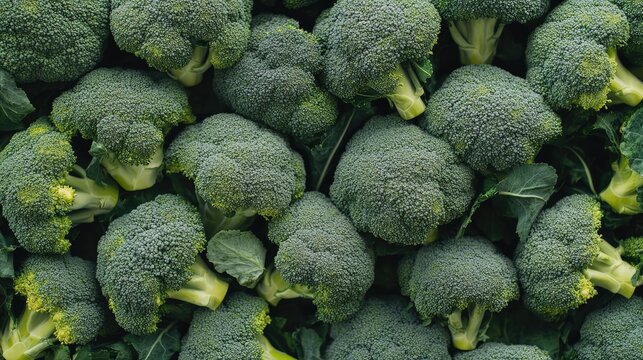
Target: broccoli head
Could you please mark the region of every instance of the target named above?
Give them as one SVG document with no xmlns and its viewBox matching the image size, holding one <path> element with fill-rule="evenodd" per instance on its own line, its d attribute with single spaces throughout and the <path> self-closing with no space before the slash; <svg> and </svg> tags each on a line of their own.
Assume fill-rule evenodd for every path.
<svg viewBox="0 0 643 360">
<path fill-rule="evenodd" d="M 303 161 L 300 155 L 290 149 L 286 141 L 277 134 L 235 114 L 217 114 L 185 129 L 171 144 L 166 155 L 166 172 L 171 173 L 179 173 L 194 181 L 195 186 L 206 228 L 207 235 L 211 236 L 220 230 L 243 229 L 247 228 L 257 215 L 269 218 L 276 216 L 287 208 L 293 200 L 302 196 L 305 188 L 305 173 Z"/>
<path fill-rule="evenodd" d="M 626 45 L 630 36 L 630 25 L 625 14 L 615 5 L 606 0 L 568 0 L 553 10 L 548 16 L 544 24 L 535 30 L 530 37 L 526 53 L 528 70 L 527 79 L 535 91 L 543 95 L 546 101 L 555 109 L 578 107 L 599 110 L 607 105 L 623 103 L 635 107 L 643 98 L 643 83 L 630 72 L 620 61 L 616 52 Z"/>
<path fill-rule="evenodd" d="M 198 210 L 192 205 L 178 195 L 167 194 L 157 196 L 155 200 L 142 204 L 129 213 L 113 221 L 99 242 L 97 252 L 97 278 L 119 325 L 129 332 L 136 334 L 142 334 L 154 332 L 160 319 L 160 306 L 164 304 L 167 298 L 174 299 L 216 310 L 224 298 L 229 285 L 220 279 L 205 263 L 198 254 L 205 249 L 206 241 Z"/>
<path fill-rule="evenodd" d="M 253 20 L 249 48 L 242 58 L 231 68 L 215 72 L 213 84 L 215 93 L 237 113 L 252 120 L 261 122 L 281 133 L 289 135 L 305 143 L 315 142 L 335 123 L 338 114 L 336 99 L 318 85 L 315 78 L 322 70 L 321 46 L 315 36 L 301 29 L 297 21 L 282 15 L 272 15 L 266 14 L 257 16 Z"/>
<path fill-rule="evenodd" d="M 162 166 L 164 137 L 171 128 L 180 124 L 191 123 L 195 121 L 190 108 L 185 90 L 173 81 L 149 72 L 116 68 L 112 69 L 102 68 L 89 73 L 71 90 L 64 93 L 54 101 L 51 116 L 52 121 L 59 130 L 71 136 L 79 132 L 83 138 L 93 140 L 92 153 L 106 170 L 124 189 L 129 191 L 145 189 L 153 186 Z"/>
<path fill-rule="evenodd" d="M 515 166 L 532 162 L 543 144 L 561 135 L 562 131 L 561 121 L 558 115 L 550 109 L 541 96 L 530 89 L 528 84 L 525 80 L 512 75 L 504 70 L 488 65 L 471 65 L 459 69 L 451 73 L 440 89 L 429 100 L 427 110 L 419 125 L 433 135 L 443 139 L 451 145 L 459 157 L 475 170 L 486 173 L 496 171 L 502 172 Z"/>
<path fill-rule="evenodd" d="M 643 266 L 643 236 L 636 236 L 625 239 L 620 242 L 620 246 L 617 248 L 621 254 L 623 258 L 632 263 L 639 266 Z"/>
<path fill-rule="evenodd" d="M 58 341 L 63 344 L 83 344 L 95 339 L 106 320 L 106 308 L 95 275 L 95 264 L 83 259 L 66 255 L 30 255 L 23 264 L 14 284 L 15 292 L 26 297 L 26 304 L 23 314 L 16 320 L 10 319 L 0 339 L 4 360 L 22 360 L 39 358 L 40 354 Z"/>
<path fill-rule="evenodd" d="M 13 75 L 17 82 L 26 82 L 43 81 L 48 82 L 76 80 L 95 66 L 101 58 L 104 43 L 109 33 L 109 20 L 110 0 L 41 0 L 37 1 L 19 0 L 1 0 L 0 5 L 0 67 Z"/>
<path fill-rule="evenodd" d="M 618 6 L 625 14 L 630 24 L 630 39 L 627 46 L 623 48 L 622 54 L 627 61 L 635 66 L 642 67 L 643 65 L 643 2 L 639 0 L 609 0 Z"/>
<path fill-rule="evenodd" d="M 314 34 L 321 38 L 324 54 L 323 75 L 325 84 L 330 92 L 347 102 L 355 102 L 385 98 L 396 108 L 402 118 L 408 120 L 416 117 L 424 112 L 425 105 L 421 97 L 424 93 L 422 84 L 433 74 L 429 59 L 433 47 L 437 41 L 441 19 L 432 3 L 428 0 L 338 0 L 334 6 L 320 16 L 314 29 Z"/>
<path fill-rule="evenodd" d="M 250 34 L 250 24 L 252 0 L 228 0 L 222 1 L 200 0 L 112 0 L 111 23 L 111 30 L 117 44 L 122 50 L 132 53 L 146 61 L 151 67 L 165 72 L 186 86 L 193 86 L 202 82 L 203 74 L 212 66 L 216 69 L 226 68 L 234 64 L 244 54 Z"/>
<path fill-rule="evenodd" d="M 331 328 L 332 341 L 327 349 L 325 359 L 330 360 L 359 359 L 403 360 L 450 360 L 448 332 L 442 327 L 436 324 L 427 326 L 421 322 L 415 312 L 404 299 L 398 296 L 383 297 L 367 299 L 360 311 L 351 318 L 343 322 L 333 324 Z"/>
<path fill-rule="evenodd" d="M 436 316 L 446 318 L 454 347 L 459 350 L 471 350 L 476 348 L 478 342 L 484 335 L 481 329 L 488 312 L 493 313 L 502 311 L 510 302 L 519 298 L 519 291 L 516 271 L 511 261 L 499 252 L 490 241 L 479 237 L 465 237 L 459 239 L 455 238 L 440 241 L 422 248 L 416 253 L 409 254 L 402 259 L 398 271 L 402 293 L 409 296 L 420 316 L 427 321 Z"/>
<path fill-rule="evenodd" d="M 274 348 L 267 338 L 263 335 L 264 329 L 271 321 L 268 304 L 260 298 L 239 292 L 230 294 L 218 310 L 200 309 L 195 312 L 188 332 L 183 339 L 179 360 L 209 360 L 232 359 L 255 360 L 296 360 L 293 357 Z"/>
<path fill-rule="evenodd" d="M 275 259 L 275 269 L 267 273 L 258 288 L 259 294 L 274 306 L 281 300 L 300 297 L 311 298 L 317 309 L 318 319 L 327 322 L 341 321 L 358 311 L 364 296 L 374 281 L 374 256 L 371 248 L 355 229 L 351 222 L 323 194 L 316 192 L 307 192 L 286 211 L 269 222 L 268 238 L 279 247 Z"/>
<path fill-rule="evenodd" d="M 351 139 L 336 169 L 334 181 L 330 189 L 331 199 L 339 209 L 349 216 L 358 230 L 368 232 L 388 242 L 411 245 L 426 243 L 436 239 L 438 227 L 449 222 L 462 215 L 467 209 L 474 195 L 473 183 L 474 175 L 470 169 L 459 161 L 452 148 L 443 140 L 433 137 L 414 125 L 403 121 L 397 116 L 375 116 Z"/>
<path fill-rule="evenodd" d="M 485 343 L 479 348 L 472 351 L 460 353 L 455 355 L 454 360 L 550 360 L 552 359 L 547 352 L 535 346 L 525 345 L 509 345 L 501 343 Z"/>
<path fill-rule="evenodd" d="M 66 237 L 72 226 L 81 223 L 93 222 L 96 215 L 108 213 L 114 208 L 118 200 L 118 188 L 108 185 L 100 185 L 87 177 L 85 171 L 76 164 L 76 157 L 69 140 L 65 135 L 59 132 L 45 119 L 40 119 L 23 131 L 14 134 L 9 143 L 0 153 L 0 201 L 2 212 L 18 241 L 27 251 L 35 253 L 66 253 L 71 245 Z"/>
<path fill-rule="evenodd" d="M 632 280 L 636 272 L 636 268 L 621 259 L 620 252 L 602 238 L 599 233 L 602 217 L 600 203 L 590 195 L 570 195 L 560 200 L 552 207 L 541 212 L 537 218 L 526 240 L 519 244 L 516 251 L 516 263 L 523 292 L 523 301 L 528 308 L 547 319 L 556 319 L 585 303 L 597 293 L 595 287 L 600 287 L 628 298 L 632 296 L 638 283 Z"/>
</svg>

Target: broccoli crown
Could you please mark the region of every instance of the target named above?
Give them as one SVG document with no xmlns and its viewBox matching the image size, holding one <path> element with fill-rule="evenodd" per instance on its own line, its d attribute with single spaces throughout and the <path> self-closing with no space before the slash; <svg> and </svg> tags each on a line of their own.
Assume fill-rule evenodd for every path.
<svg viewBox="0 0 643 360">
<path fill-rule="evenodd" d="M 365 294 L 374 281 L 374 256 L 371 249 L 355 229 L 351 222 L 323 194 L 316 192 L 307 192 L 286 211 L 269 223 L 269 239 L 279 247 L 275 260 L 275 267 L 286 281 L 292 284 L 304 286 L 309 289 L 318 311 L 318 316 L 322 321 L 333 322 L 344 320 L 358 310 Z"/>
<path fill-rule="evenodd" d="M 638 236 L 636 237 L 631 237 L 621 241 L 620 245 L 620 249 L 624 258 L 642 266 L 643 266 L 643 236 Z"/>
<path fill-rule="evenodd" d="M 626 59 L 629 62 L 637 66 L 643 66 L 643 2 L 636 0 L 609 0 L 618 6 L 625 14 L 630 24 L 630 40 L 627 46 L 623 50 L 623 54 Z"/>
<path fill-rule="evenodd" d="M 459 161 L 453 150 L 445 141 L 431 136 L 416 126 L 405 122 L 397 116 L 375 116 L 350 141 L 338 165 L 330 192 L 331 198 L 337 207 L 349 216 L 359 231 L 366 231 L 388 242 L 406 244 L 422 244 L 435 239 L 437 227 L 453 220 L 464 213 L 474 195 L 473 183 L 474 175 L 470 169 Z"/>
<path fill-rule="evenodd" d="M 454 360 L 523 360 L 527 359 L 532 360 L 550 360 L 552 359 L 547 352 L 535 346 L 525 345 L 509 345 L 501 343 L 486 343 L 479 348 L 472 351 L 459 353 L 455 355 Z"/>
<path fill-rule="evenodd" d="M 427 326 L 421 323 L 415 312 L 408 306 L 408 302 L 398 296 L 383 297 L 367 299 L 360 311 L 348 320 L 332 325 L 331 332 L 332 341 L 327 350 L 325 359 L 330 360 L 359 359 L 404 360 L 451 360 L 448 350 L 449 344 L 449 337 L 447 331 L 438 325 Z"/>
<path fill-rule="evenodd" d="M 49 82 L 75 80 L 92 69 L 101 58 L 104 43 L 109 33 L 109 0 L 71 0 L 9 1 L 0 1 L 0 64 L 0 68 L 7 70 L 19 82 L 31 82 L 39 80 Z"/>
<path fill-rule="evenodd" d="M 297 21 L 282 15 L 257 15 L 253 20 L 249 48 L 239 62 L 229 69 L 214 72 L 214 91 L 224 102 L 238 113 L 252 120 L 261 122 L 280 132 L 294 137 L 306 143 L 314 142 L 335 123 L 338 113 L 336 100 L 326 91 L 318 86 L 315 79 L 322 69 L 321 47 L 317 38 L 313 35 L 301 29 Z"/>
<path fill-rule="evenodd" d="M 28 310 L 48 314 L 55 327 L 54 335 L 63 344 L 87 343 L 97 336 L 105 321 L 106 315 L 105 305 L 95 276 L 95 264 L 83 259 L 66 255 L 30 255 L 23 264 L 14 284 L 15 291 L 26 297 Z"/>
<path fill-rule="evenodd" d="M 431 98 L 427 106 L 427 110 L 419 125 L 433 135 L 441 138 L 449 142 L 459 157 L 475 170 L 483 172 L 504 171 L 515 166 L 532 162 L 543 144 L 563 134 L 560 117 L 550 109 L 541 96 L 530 89 L 526 80 L 514 76 L 502 69 L 488 65 L 471 65 L 455 70 L 447 79 L 442 86 Z"/>
<path fill-rule="evenodd" d="M 166 154 L 166 170 L 170 173 L 181 173 L 194 181 L 197 193 L 207 204 L 228 214 L 250 211 L 266 217 L 273 217 L 288 207 L 292 200 L 302 196 L 305 186 L 305 172 L 302 157 L 289 148 L 287 142 L 275 133 L 235 114 L 217 114 L 189 127 L 179 134 L 169 147 Z"/>
<path fill-rule="evenodd" d="M 549 6 L 549 0 L 504 0 L 500 1 L 490 0 L 434 0 L 433 2 L 439 13 L 442 18 L 448 21 L 462 21 L 487 18 L 494 18 L 505 24 L 516 22 L 524 23 L 539 17 L 543 15 L 547 10 Z"/>
</svg>

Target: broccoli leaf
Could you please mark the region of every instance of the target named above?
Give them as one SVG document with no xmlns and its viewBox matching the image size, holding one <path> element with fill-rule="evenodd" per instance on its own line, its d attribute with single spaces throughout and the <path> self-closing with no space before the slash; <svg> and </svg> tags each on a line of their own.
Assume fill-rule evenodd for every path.
<svg viewBox="0 0 643 360">
<path fill-rule="evenodd" d="M 0 69 L 0 131 L 7 131 L 21 129 L 23 128 L 22 119 L 35 110 L 24 91 L 17 86 L 14 80 L 9 73 Z"/>
<path fill-rule="evenodd" d="M 58 346 L 46 353 L 45 358 L 45 360 L 67 360 L 71 359 L 71 356 L 69 347 L 64 345 L 59 345 L 61 346 Z"/>
<path fill-rule="evenodd" d="M 303 360 L 322 360 L 321 349 L 325 342 L 329 331 L 329 327 L 328 324 L 321 324 L 318 330 L 307 328 L 301 328 L 296 330 L 293 334 L 294 337 L 297 342 L 297 349 L 298 359 Z"/>
<path fill-rule="evenodd" d="M 132 360 L 136 359 L 136 355 L 132 347 L 121 341 L 109 344 L 90 344 L 77 347 L 73 359 L 76 360 Z"/>
<path fill-rule="evenodd" d="M 134 347 L 139 356 L 138 359 L 143 360 L 169 360 L 180 350 L 181 344 L 180 333 L 176 325 L 176 322 L 172 322 L 164 328 L 158 330 L 154 333 L 146 335 L 140 336 L 129 334 L 124 337 L 124 341 Z"/>
<path fill-rule="evenodd" d="M 14 239 L 10 237 L 4 235 L 0 232 L 0 278 L 14 278 L 14 270 L 13 253 L 18 246 Z"/>
<path fill-rule="evenodd" d="M 631 169 L 639 174 L 643 174 L 643 110 L 638 110 L 626 122 L 623 127 L 623 140 L 620 147 L 621 152 L 629 161 L 629 165 Z"/>
<path fill-rule="evenodd" d="M 214 266 L 217 271 L 221 273 L 226 273 L 235 278 L 240 285 L 250 288 L 254 288 L 265 271 L 265 264 L 266 250 L 261 241 L 255 235 L 248 231 L 243 232 L 241 231 L 231 230 L 229 231 L 221 231 L 209 240 L 207 247 L 207 258 Z"/>
</svg>

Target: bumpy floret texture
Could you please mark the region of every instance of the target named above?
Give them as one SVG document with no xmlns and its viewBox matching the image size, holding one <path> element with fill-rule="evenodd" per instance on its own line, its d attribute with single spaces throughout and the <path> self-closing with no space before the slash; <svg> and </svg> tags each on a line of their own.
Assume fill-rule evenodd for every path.
<svg viewBox="0 0 643 360">
<path fill-rule="evenodd" d="M 474 194 L 473 184 L 474 176 L 470 168 L 460 162 L 451 147 L 444 141 L 429 135 L 417 126 L 405 123 L 399 116 L 375 116 L 350 141 L 338 165 L 330 192 L 331 198 L 338 208 L 350 217 L 358 230 L 368 232 L 391 243 L 410 244 L 421 244 L 434 239 L 437 227 L 453 220 L 465 212 Z"/>
<path fill-rule="evenodd" d="M 636 66 L 643 66 L 643 2 L 636 0 L 609 0 L 618 6 L 625 14 L 630 24 L 630 39 L 627 46 L 623 50 L 623 56 L 628 62 Z"/>
<path fill-rule="evenodd" d="M 101 57 L 104 43 L 109 33 L 109 0 L 41 0 L 37 1 L 19 0 L 1 0 L 0 5 L 0 67 L 12 74 L 18 82 L 46 81 L 47 82 L 75 80 L 93 68 Z"/>
<path fill-rule="evenodd" d="M 493 18 L 497 19 L 502 23 L 508 23 L 517 22 L 524 23 L 542 15 L 549 6 L 549 0 L 503 0 L 499 1 L 489 0 L 434 0 L 433 2 L 442 18 L 448 21 L 456 21 L 489 18 Z"/>
<path fill-rule="evenodd" d="M 525 345 L 509 345 L 501 343 L 486 343 L 479 348 L 472 351 L 456 354 L 454 358 L 456 360 L 551 360 L 552 358 L 543 350 L 535 346 Z"/>
</svg>

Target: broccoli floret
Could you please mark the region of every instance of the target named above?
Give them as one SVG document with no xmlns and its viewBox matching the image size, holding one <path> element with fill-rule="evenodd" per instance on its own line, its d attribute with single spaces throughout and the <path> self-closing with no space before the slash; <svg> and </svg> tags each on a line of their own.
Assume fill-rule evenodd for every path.
<svg viewBox="0 0 643 360">
<path fill-rule="evenodd" d="M 118 200 L 118 188 L 108 185 L 100 185 L 87 177 L 85 171 L 75 163 L 76 157 L 68 138 L 63 134 L 58 132 L 44 118 L 33 123 L 28 129 L 14 134 L 9 143 L 0 153 L 0 200 L 3 215 L 7 220 L 18 241 L 27 251 L 35 253 L 66 253 L 71 245 L 66 237 L 72 226 L 77 224 L 93 222 L 96 215 L 108 213 L 114 208 Z"/>
<path fill-rule="evenodd" d="M 206 309 L 200 309 L 195 312 L 188 332 L 183 339 L 179 360 L 208 360 L 231 359 L 256 360 L 296 360 L 289 355 L 274 348 L 267 338 L 263 335 L 264 329 L 271 321 L 268 304 L 260 298 L 243 293 L 235 293 L 229 295 L 226 300 L 216 312 Z"/>
<path fill-rule="evenodd" d="M 470 64 L 490 64 L 495 56 L 499 39 L 506 25 L 514 22 L 525 23 L 538 18 L 545 14 L 549 6 L 549 0 L 433 0 L 434 4 L 442 18 L 448 22 L 451 36 L 459 48 L 461 63 L 465 65 Z"/>
<path fill-rule="evenodd" d="M 622 260 L 619 251 L 602 238 L 599 232 L 601 226 L 602 214 L 599 202 L 588 195 L 571 195 L 560 200 L 552 207 L 541 212 L 534 224 L 526 240 L 518 245 L 515 262 L 523 291 L 523 301 L 528 308 L 548 319 L 555 319 L 580 306 L 598 293 L 595 287 L 600 287 L 628 298 L 632 296 L 637 285 L 632 279 L 637 271 L 632 265 Z"/>
<path fill-rule="evenodd" d="M 313 33 L 321 39 L 324 53 L 323 75 L 325 84 L 329 91 L 344 101 L 356 103 L 365 99 L 370 100 L 385 98 L 396 108 L 403 119 L 412 119 L 425 112 L 425 105 L 421 97 L 425 93 L 422 84 L 433 74 L 429 59 L 440 30 L 440 16 L 430 0 L 338 0 L 333 7 L 319 17 Z"/>
<path fill-rule="evenodd" d="M 638 236 L 634 237 L 631 237 L 621 241 L 619 247 L 617 248 L 621 254 L 623 258 L 635 265 L 643 266 L 643 236 Z"/>
<path fill-rule="evenodd" d="M 289 148 L 287 143 L 277 134 L 235 114 L 217 114 L 185 129 L 172 143 L 166 153 L 166 172 L 171 173 L 180 173 L 194 181 L 208 237 L 221 230 L 237 229 L 241 230 L 247 228 L 258 214 L 270 219 L 287 208 L 293 200 L 302 197 L 305 186 L 305 173 L 303 161 L 299 155 Z"/>
<path fill-rule="evenodd" d="M 479 237 L 465 237 L 460 239 L 454 238 L 440 241 L 422 248 L 416 253 L 409 254 L 402 259 L 398 270 L 402 293 L 410 297 L 421 317 L 428 320 L 434 317 L 442 317 L 446 319 L 454 347 L 460 350 L 470 350 L 475 349 L 479 340 L 484 335 L 481 329 L 488 313 L 501 312 L 511 301 L 519 299 L 519 291 L 516 271 L 511 261 L 499 252 L 490 241 Z"/>
<path fill-rule="evenodd" d="M 383 297 L 367 299 L 360 311 L 348 320 L 332 325 L 331 332 L 332 341 L 327 349 L 325 359 L 330 360 L 361 359 L 400 360 L 423 360 L 427 359 L 438 360 L 450 360 L 448 332 L 442 327 L 436 324 L 429 326 L 421 323 L 415 311 L 411 308 L 406 300 L 398 296 Z"/>
<path fill-rule="evenodd" d="M 252 0 L 230 0 L 222 1 L 200 0 L 112 0 L 111 25 L 112 33 L 117 44 L 122 50 L 132 53 L 146 61 L 151 67 L 165 72 L 186 86 L 194 86 L 202 82 L 203 74 L 212 66 L 216 69 L 231 67 L 243 54 L 249 40 Z"/>
<path fill-rule="evenodd" d="M 164 137 L 172 127 L 182 124 L 193 123 L 195 119 L 190 108 L 185 90 L 173 81 L 149 72 L 116 68 L 112 69 L 103 68 L 95 70 L 86 76 L 71 90 L 64 93 L 54 101 L 51 116 L 52 121 L 59 130 L 71 136 L 79 132 L 83 138 L 94 140 L 92 152 L 111 176 L 126 190 L 131 191 L 145 189 L 154 185 L 162 167 Z"/>
<path fill-rule="evenodd" d="M 282 15 L 258 15 L 253 20 L 249 48 L 242 58 L 231 68 L 215 72 L 213 84 L 215 93 L 237 113 L 250 119 L 263 123 L 279 132 L 292 136 L 305 143 L 312 143 L 318 140 L 336 121 L 338 113 L 336 99 L 318 86 L 315 78 L 322 70 L 321 46 L 315 36 L 301 29 L 297 21 Z"/>
<path fill-rule="evenodd" d="M 30 255 L 25 261 L 14 283 L 14 288 L 17 293 L 26 297 L 26 305 L 24 311 L 18 320 L 10 319 L 0 340 L 4 359 L 15 360 L 36 359 L 44 351 L 58 341 L 63 344 L 84 344 L 94 339 L 102 328 L 106 318 L 106 309 L 95 275 L 95 264 L 89 261 L 67 255 Z"/>
<path fill-rule="evenodd" d="M 437 238 L 437 228 L 462 215 L 467 209 L 474 195 L 473 183 L 474 173 L 458 160 L 452 148 L 444 141 L 429 135 L 418 127 L 403 121 L 397 116 L 375 116 L 351 139 L 338 165 L 330 192 L 331 199 L 339 209 L 349 216 L 358 230 L 368 232 L 388 242 L 412 245 L 430 242 Z"/>
<path fill-rule="evenodd" d="M 639 67 L 643 66 L 643 3 L 639 0 L 609 0 L 618 6 L 625 14 L 630 24 L 630 39 L 627 46 L 623 48 L 622 55 L 630 63 Z"/>
<path fill-rule="evenodd" d="M 167 298 L 174 299 L 209 308 L 214 310 L 220 305 L 228 289 L 228 284 L 220 279 L 205 263 L 198 254 L 205 249 L 206 241 L 198 210 L 192 205 L 178 195 L 167 194 L 157 196 L 155 200 L 142 204 L 129 213 L 113 221 L 99 242 L 97 252 L 97 278 L 119 325 L 131 333 L 142 334 L 154 332 L 160 319 L 159 307 L 164 304 Z"/>
<path fill-rule="evenodd" d="M 95 66 L 101 58 L 104 43 L 109 33 L 109 18 L 110 0 L 70 0 L 8 1 L 0 1 L 0 67 L 13 75 L 17 82 L 44 81 L 48 82 L 76 80 Z"/>
<path fill-rule="evenodd" d="M 552 359 L 547 352 L 535 346 L 525 345 L 509 345 L 501 343 L 485 343 L 479 348 L 472 351 L 460 353 L 454 356 L 454 360 L 550 360 Z"/>
<path fill-rule="evenodd" d="M 488 65 L 470 65 L 454 71 L 429 101 L 425 115 L 421 119 L 420 126 L 433 135 L 441 138 L 449 142 L 459 157 L 475 170 L 482 172 L 505 171 L 515 166 L 532 162 L 543 144 L 561 135 L 562 131 L 561 121 L 558 115 L 551 110 L 540 95 L 531 90 L 525 80 L 512 75 L 504 70 Z"/>
<path fill-rule="evenodd" d="M 624 13 L 615 5 L 606 0 L 568 0 L 553 10 L 548 16 L 545 23 L 533 32 L 529 40 L 526 54 L 528 67 L 527 78 L 534 90 L 542 95 L 554 109 L 577 107 L 598 110 L 607 105 L 623 103 L 635 107 L 643 98 L 643 83 L 630 72 L 620 61 L 616 52 L 628 43 L 630 35 L 630 25 Z"/>
<path fill-rule="evenodd" d="M 621 298 L 614 299 L 602 309 L 596 310 L 589 314 L 582 325 L 580 332 L 580 340 L 574 347 L 575 359 L 582 360 L 601 360 L 608 359 L 631 360 L 640 360 L 643 352 L 643 299 L 637 296 L 628 300 Z"/>
</svg>

